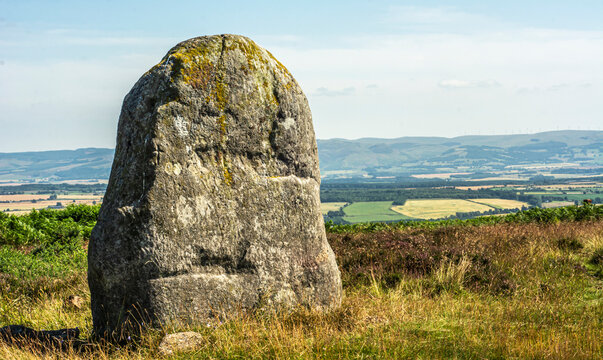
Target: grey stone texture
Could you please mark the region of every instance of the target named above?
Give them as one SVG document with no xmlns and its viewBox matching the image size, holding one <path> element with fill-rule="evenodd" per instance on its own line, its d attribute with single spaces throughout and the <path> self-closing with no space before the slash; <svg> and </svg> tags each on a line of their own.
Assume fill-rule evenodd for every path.
<svg viewBox="0 0 603 360">
<path fill-rule="evenodd" d="M 165 335 L 158 347 L 158 355 L 163 356 L 170 356 L 180 352 L 188 352 L 193 351 L 199 348 L 203 345 L 205 339 L 202 335 L 196 332 L 187 331 L 189 332 L 182 332 Z"/>
<path fill-rule="evenodd" d="M 99 336 L 134 331 L 139 324 L 154 325 L 201 322 L 207 319 L 225 318 L 241 311 L 260 307 L 277 308 L 302 305 L 323 310 L 338 306 L 341 300 L 341 281 L 334 255 L 326 239 L 319 197 L 320 178 L 316 143 L 309 106 L 301 88 L 286 68 L 268 52 L 246 37 L 233 35 L 218 35 L 194 38 L 178 44 L 155 66 L 141 77 L 125 98 L 119 120 L 116 151 L 108 187 L 89 246 L 88 280 L 91 292 L 94 331 Z"/>
</svg>

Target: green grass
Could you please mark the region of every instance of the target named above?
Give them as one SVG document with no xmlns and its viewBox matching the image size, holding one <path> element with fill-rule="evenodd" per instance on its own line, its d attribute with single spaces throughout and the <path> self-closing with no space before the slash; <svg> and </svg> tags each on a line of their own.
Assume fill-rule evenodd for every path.
<svg viewBox="0 0 603 360">
<path fill-rule="evenodd" d="M 351 204 L 343 209 L 344 213 L 346 214 L 343 219 L 351 223 L 372 222 L 384 222 L 406 220 L 411 219 L 410 217 L 403 215 L 391 210 L 393 201 L 375 201 L 373 202 L 356 202 Z"/>
<path fill-rule="evenodd" d="M 345 358 L 366 359 L 416 358 L 427 359 L 592 359 L 601 357 L 603 330 L 603 207 L 582 206 L 548 210 L 536 209 L 491 220 L 475 219 L 464 221 L 417 222 L 393 224 L 364 224 L 328 227 L 328 239 L 336 255 L 344 286 L 343 302 L 341 308 L 325 313 L 299 308 L 287 313 L 256 312 L 238 315 L 227 321 L 147 331 L 142 338 L 125 345 L 92 342 L 88 351 L 49 349 L 29 344 L 22 349 L 0 341 L 0 359 L 153 359 L 158 357 L 157 348 L 164 333 L 192 330 L 202 333 L 204 341 L 195 351 L 173 355 L 174 359 L 341 359 Z M 24 217 L 21 226 L 16 226 L 12 217 L 0 217 L 3 266 L 0 270 L 0 325 L 21 324 L 38 329 L 80 327 L 84 338 L 89 337 L 91 329 L 90 298 L 86 281 L 85 254 L 88 232 L 75 231 L 77 225 L 86 230 L 98 208 L 74 207 L 67 210 L 31 214 Z M 64 301 L 70 295 L 80 295 L 87 301 L 81 309 L 66 306 Z M 41 219 L 57 226 L 64 222 L 69 231 L 61 231 Z"/>
</svg>

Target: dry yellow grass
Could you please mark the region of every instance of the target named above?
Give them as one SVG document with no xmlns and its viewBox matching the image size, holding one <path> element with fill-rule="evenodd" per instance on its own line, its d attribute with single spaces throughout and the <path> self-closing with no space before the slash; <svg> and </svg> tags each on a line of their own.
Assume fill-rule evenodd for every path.
<svg viewBox="0 0 603 360">
<path fill-rule="evenodd" d="M 516 224 L 445 227 L 431 230 L 403 229 L 391 232 L 329 234 L 345 279 L 355 279 L 348 271 L 356 271 L 366 257 L 379 254 L 380 262 L 361 269 L 371 283 L 345 286 L 342 307 L 325 313 L 300 308 L 284 313 L 261 312 L 241 315 L 228 321 L 148 331 L 138 344 L 113 344 L 92 343 L 87 353 L 69 349 L 63 352 L 56 348 L 37 348 L 31 344 L 22 349 L 0 341 L 0 359 L 161 359 L 157 349 L 163 333 L 192 330 L 200 333 L 204 339 L 196 350 L 169 357 L 180 359 L 502 359 L 595 359 L 601 357 L 603 329 L 600 319 L 602 307 L 601 279 L 584 270 L 589 258 L 603 247 L 603 222 L 594 222 L 543 224 Z M 38 329 L 52 329 L 79 326 L 84 340 L 89 337 L 91 329 L 90 299 L 85 272 L 80 271 L 70 280 L 56 290 L 36 292 L 34 297 L 0 292 L 0 325 L 20 323 Z M 495 267 L 479 268 L 493 275 L 508 278 L 514 290 L 509 293 L 498 294 L 470 287 L 468 281 L 475 278 L 475 267 L 485 264 Z M 422 259 L 433 262 L 434 267 L 430 273 L 401 273 L 397 285 L 385 288 L 378 279 L 390 271 L 380 266 L 387 263 L 394 271 Z M 71 293 L 82 296 L 86 302 L 82 309 L 69 308 L 62 304 Z M 440 261 L 423 255 L 427 249 L 429 256 L 450 252 L 464 254 L 458 258 L 450 256 Z M 582 245 L 572 250 L 563 245 L 569 241 Z M 398 258 L 388 256 L 400 251 Z M 56 280 L 48 279 L 48 284 L 54 284 Z"/>
<path fill-rule="evenodd" d="M 471 201 L 487 205 L 495 208 L 510 209 L 520 209 L 524 206 L 529 207 L 529 204 L 520 201 L 504 199 L 489 199 L 472 199 Z"/>
<path fill-rule="evenodd" d="M 327 202 L 325 203 L 321 203 L 321 211 L 323 215 L 325 215 L 330 211 L 336 211 L 340 210 L 343 206 L 347 204 L 346 202 Z"/>
</svg>

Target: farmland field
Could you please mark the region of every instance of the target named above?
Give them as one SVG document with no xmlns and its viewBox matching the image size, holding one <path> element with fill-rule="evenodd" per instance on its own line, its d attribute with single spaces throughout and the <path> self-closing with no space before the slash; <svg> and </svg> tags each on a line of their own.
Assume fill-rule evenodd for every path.
<svg viewBox="0 0 603 360">
<path fill-rule="evenodd" d="M 525 206 L 525 207 L 529 207 L 529 204 L 520 201 L 504 199 L 494 199 L 484 198 L 482 199 L 474 199 L 470 200 L 470 201 L 486 205 L 494 208 L 501 209 L 520 209 Z"/>
<path fill-rule="evenodd" d="M 321 211 L 323 215 L 327 214 L 330 211 L 336 211 L 340 210 L 343 206 L 347 204 L 346 202 L 324 202 L 326 203 L 321 203 Z"/>
<path fill-rule="evenodd" d="M 557 191 L 531 191 L 529 192 L 525 192 L 526 195 L 559 195 L 572 194 L 574 195 L 579 194 L 583 194 L 583 192 L 581 191 L 563 191 L 565 192 Z"/>
<path fill-rule="evenodd" d="M 71 204 L 92 204 L 102 202 L 103 195 L 89 193 L 76 193 L 72 194 L 63 194 L 57 195 L 57 198 L 52 200 L 49 199 L 50 194 L 26 194 L 0 195 L 0 212 L 3 212 L 11 214 L 21 214 L 26 213 L 34 209 L 42 209 L 47 208 L 50 206 L 55 206 L 59 203 L 63 206 Z"/>
<path fill-rule="evenodd" d="M 13 201 L 23 201 L 40 200 L 44 200 L 48 199 L 49 195 L 47 194 L 13 194 L 9 195 L 0 195 L 0 202 Z"/>
<path fill-rule="evenodd" d="M 411 219 L 411 217 L 396 212 L 391 210 L 393 201 L 374 201 L 372 202 L 359 202 L 353 203 L 342 210 L 345 212 L 344 220 L 351 223 L 366 222 L 400 221 L 401 220 Z"/>
<path fill-rule="evenodd" d="M 461 190 L 472 190 L 489 189 L 500 188 L 504 188 L 507 186 L 503 185 L 481 185 L 477 186 L 457 186 L 454 188 Z"/>
<path fill-rule="evenodd" d="M 568 206 L 572 205 L 575 203 L 568 201 L 553 201 L 555 202 L 543 203 L 542 206 L 544 208 L 551 208 Z"/>
<path fill-rule="evenodd" d="M 404 205 L 398 206 L 394 206 L 392 210 L 408 217 L 424 219 L 435 219 L 442 218 L 454 215 L 458 212 L 472 212 L 477 211 L 484 212 L 492 209 L 492 207 L 461 199 L 408 199 Z"/>
<path fill-rule="evenodd" d="M 539 186 L 544 189 L 557 190 L 570 190 L 573 188 L 599 188 L 603 187 L 603 183 L 592 182 L 588 183 L 579 183 L 561 184 L 547 185 Z"/>
<path fill-rule="evenodd" d="M 438 178 L 447 179 L 454 175 L 468 175 L 472 173 L 462 172 L 456 172 L 454 173 L 444 173 L 424 174 L 416 174 L 412 175 L 412 177 L 422 179 L 433 179 Z"/>
</svg>

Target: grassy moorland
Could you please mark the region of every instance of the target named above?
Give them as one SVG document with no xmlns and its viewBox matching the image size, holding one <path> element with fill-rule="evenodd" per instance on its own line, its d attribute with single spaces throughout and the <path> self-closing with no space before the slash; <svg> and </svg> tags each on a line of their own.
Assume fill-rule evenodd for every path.
<svg viewBox="0 0 603 360">
<path fill-rule="evenodd" d="M 345 295 L 340 309 L 322 314 L 301 308 L 289 313 L 260 312 L 245 314 L 223 323 L 216 322 L 183 329 L 166 328 L 147 332 L 140 340 L 124 345 L 91 343 L 83 348 L 51 349 L 30 344 L 20 347 L 0 342 L 0 358 L 113 359 L 145 359 L 158 357 L 157 347 L 164 332 L 194 330 L 204 335 L 204 342 L 196 351 L 173 356 L 182 359 L 250 358 L 305 359 L 377 358 L 542 359 L 595 359 L 603 354 L 603 243 L 603 207 L 588 205 L 548 210 L 536 209 L 503 217 L 488 217 L 462 221 L 458 220 L 386 224 L 327 225 L 328 235 L 342 273 Z M 91 328 L 88 291 L 85 278 L 87 241 L 99 207 L 74 206 L 60 211 L 37 211 L 18 217 L 0 214 L 0 326 L 20 323 L 40 330 L 80 326 L 84 338 L 89 337 Z M 81 295 L 87 302 L 80 308 L 66 306 L 65 301 L 70 295 Z"/>
</svg>

